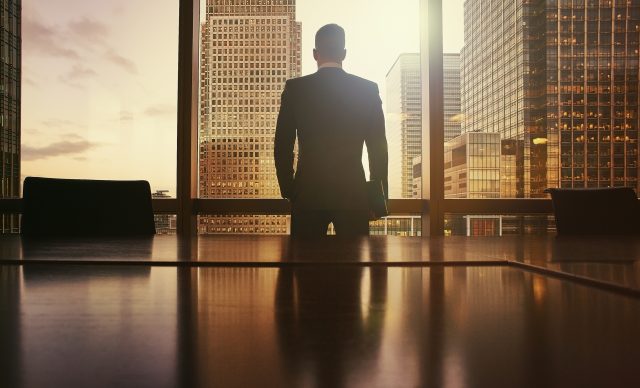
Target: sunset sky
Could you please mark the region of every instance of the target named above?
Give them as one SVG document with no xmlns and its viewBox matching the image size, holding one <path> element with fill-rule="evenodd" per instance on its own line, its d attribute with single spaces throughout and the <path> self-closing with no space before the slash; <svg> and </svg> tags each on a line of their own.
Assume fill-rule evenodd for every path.
<svg viewBox="0 0 640 388">
<path fill-rule="evenodd" d="M 153 190 L 166 189 L 175 194 L 178 0 L 24 0 L 23 7 L 22 141 L 22 175 L 102 179 L 145 179 L 150 181 Z M 312 55 L 314 33 L 320 26 L 333 22 L 343 26 L 347 34 L 347 56 L 344 70 L 378 82 L 384 101 L 384 77 L 399 53 L 418 51 L 418 0 L 298 0 L 297 19 L 303 23 L 303 75 L 316 71 Z M 462 46 L 462 0 L 444 2 L 445 52 L 458 52 Z"/>
</svg>

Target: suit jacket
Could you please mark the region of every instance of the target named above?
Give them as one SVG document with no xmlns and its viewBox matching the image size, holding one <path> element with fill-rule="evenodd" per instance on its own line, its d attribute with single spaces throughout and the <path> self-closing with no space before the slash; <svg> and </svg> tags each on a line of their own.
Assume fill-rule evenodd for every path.
<svg viewBox="0 0 640 388">
<path fill-rule="evenodd" d="M 362 163 L 363 144 L 366 144 L 369 159 L 370 179 L 382 180 L 385 192 L 388 193 L 388 157 L 383 114 L 377 84 L 347 73 L 339 68 L 321 68 L 316 73 L 287 81 L 282 96 L 275 137 L 274 153 L 277 176 L 282 196 L 291 200 L 296 208 L 311 209 L 368 210 L 365 174 Z M 294 145 L 297 134 L 298 141 L 298 161 L 294 176 Z"/>
</svg>

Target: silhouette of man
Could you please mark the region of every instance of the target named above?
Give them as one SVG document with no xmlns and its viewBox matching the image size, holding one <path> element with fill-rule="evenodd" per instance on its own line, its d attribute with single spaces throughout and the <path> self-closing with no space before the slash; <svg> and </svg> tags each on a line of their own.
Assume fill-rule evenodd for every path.
<svg viewBox="0 0 640 388">
<path fill-rule="evenodd" d="M 368 222 L 370 217 L 367 200 L 366 180 L 362 162 L 363 143 L 367 146 L 371 180 L 380 180 L 387 194 L 388 155 L 383 114 L 377 84 L 345 72 L 342 68 L 342 63 L 346 55 L 344 30 L 336 24 L 327 24 L 316 32 L 313 55 L 319 67 L 316 73 L 287 81 L 282 96 L 275 137 L 274 153 L 277 176 L 282 196 L 292 203 L 291 235 L 298 237 L 310 237 L 326 235 L 328 224 L 333 223 L 337 235 L 348 236 L 368 235 Z M 294 144 L 297 135 L 298 141 L 298 156 L 297 167 L 294 176 Z"/>
</svg>

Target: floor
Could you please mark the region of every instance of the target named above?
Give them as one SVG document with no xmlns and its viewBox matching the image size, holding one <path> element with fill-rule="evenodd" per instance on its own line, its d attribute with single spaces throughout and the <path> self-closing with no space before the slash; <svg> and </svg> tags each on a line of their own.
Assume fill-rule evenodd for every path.
<svg viewBox="0 0 640 388">
<path fill-rule="evenodd" d="M 457 238 L 413 238 L 373 237 L 352 242 L 329 238 L 321 242 L 293 242 L 284 236 L 210 237 L 188 240 L 166 235 L 144 240 L 56 241 L 23 241 L 19 236 L 0 237 L 0 387 L 505 387 L 640 387 L 640 242 L 628 239 L 577 240 L 548 237 Z"/>
</svg>

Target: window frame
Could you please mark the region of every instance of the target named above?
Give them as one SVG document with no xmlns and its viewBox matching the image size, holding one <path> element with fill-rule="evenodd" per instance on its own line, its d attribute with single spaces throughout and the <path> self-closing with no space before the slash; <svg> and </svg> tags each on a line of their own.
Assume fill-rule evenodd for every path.
<svg viewBox="0 0 640 388">
<path fill-rule="evenodd" d="M 487 214 L 551 214 L 552 208 L 550 199 L 444 199 L 444 121 L 442 0 L 420 0 L 420 20 L 427 22 L 420 25 L 420 41 L 421 71 L 423 75 L 422 102 L 422 155 L 430 155 L 422 162 L 422 199 L 389 199 L 389 210 L 391 214 L 398 215 L 416 214 L 421 216 L 423 228 L 421 237 L 444 236 L 444 213 Z M 176 162 L 176 199 L 152 199 L 154 213 L 177 214 L 177 233 L 182 236 L 197 236 L 197 217 L 201 214 L 228 214 L 237 213 L 281 215 L 290 213 L 290 205 L 283 199 L 198 199 L 198 133 L 199 99 L 200 0 L 179 0 L 178 78 L 176 132 L 177 139 Z M 12 214 L 21 213 L 22 203 L 20 198 L 0 199 L 0 213 Z"/>
</svg>

